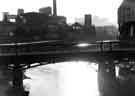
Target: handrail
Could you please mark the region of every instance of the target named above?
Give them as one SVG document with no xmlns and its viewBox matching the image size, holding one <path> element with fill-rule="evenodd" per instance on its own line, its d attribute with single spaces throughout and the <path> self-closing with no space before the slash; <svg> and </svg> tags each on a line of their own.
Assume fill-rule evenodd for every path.
<svg viewBox="0 0 135 96">
<path fill-rule="evenodd" d="M 32 52 L 32 53 L 36 53 L 36 55 L 39 51 L 39 54 L 44 53 L 50 53 L 55 52 L 53 53 L 62 52 L 71 52 L 69 51 L 74 52 L 99 52 L 116 51 L 126 51 L 130 50 L 134 51 L 135 49 L 135 43 L 132 43 L 125 41 L 114 40 L 102 41 L 91 42 L 93 43 L 86 42 L 88 43 L 88 46 L 84 47 L 80 47 L 76 45 L 79 44 L 84 43 L 82 42 L 74 42 L 76 41 L 72 42 L 68 41 L 52 40 L 54 41 L 46 41 L 30 42 L 16 43 L 12 43 L 0 44 L 0 53 L 2 54 L 7 53 L 5 54 L 9 54 L 17 52 L 20 54 L 26 53 L 29 54 Z M 125 46 L 125 44 L 129 46 L 128 47 Z M 132 45 L 130 46 L 128 45 Z M 16 50 L 18 51 L 15 51 Z"/>
</svg>

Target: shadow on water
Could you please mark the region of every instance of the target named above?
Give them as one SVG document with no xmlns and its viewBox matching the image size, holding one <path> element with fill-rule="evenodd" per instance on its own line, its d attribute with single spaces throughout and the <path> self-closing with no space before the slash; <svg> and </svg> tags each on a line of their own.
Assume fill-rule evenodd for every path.
<svg viewBox="0 0 135 96">
<path fill-rule="evenodd" d="M 98 82 L 100 94 L 100 96 L 134 96 L 135 94 L 135 70 L 133 65 L 128 65 L 130 64 L 125 65 L 125 64 L 112 65 L 106 64 L 101 64 L 103 65 L 99 65 L 98 76 Z"/>
</svg>

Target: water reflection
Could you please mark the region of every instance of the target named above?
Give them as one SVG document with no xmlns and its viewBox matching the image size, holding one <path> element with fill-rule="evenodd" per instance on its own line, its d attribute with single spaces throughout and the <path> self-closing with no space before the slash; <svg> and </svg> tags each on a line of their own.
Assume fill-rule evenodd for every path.
<svg viewBox="0 0 135 96">
<path fill-rule="evenodd" d="M 98 83 L 100 94 L 102 96 L 134 96 L 135 94 L 135 66 L 132 62 L 131 64 L 128 62 L 120 62 L 120 63 L 116 65 L 111 62 L 112 63 L 104 64 L 106 63 L 102 64 L 103 63 L 99 64 L 98 75 Z"/>
<path fill-rule="evenodd" d="M 119 93 L 118 91 L 117 96 L 119 95 L 120 96 L 130 96 L 128 95 L 133 96 L 135 95 L 135 67 L 134 63 L 127 62 L 123 62 L 117 65 L 117 67 L 118 71 L 117 69 L 118 73 L 118 76 L 116 78 L 118 83 L 119 89 Z"/>
<path fill-rule="evenodd" d="M 28 80 L 23 81 L 26 83 L 27 81 L 27 85 L 31 86 L 30 89 L 30 96 L 99 96 L 97 78 L 97 74 L 96 69 L 97 65 L 96 64 L 94 68 L 94 64 L 90 63 L 91 62 L 79 61 L 73 61 L 71 62 L 64 62 L 55 64 L 51 64 L 44 66 L 31 69 L 27 70 L 26 75 L 31 77 L 32 79 L 28 81 Z"/>
</svg>

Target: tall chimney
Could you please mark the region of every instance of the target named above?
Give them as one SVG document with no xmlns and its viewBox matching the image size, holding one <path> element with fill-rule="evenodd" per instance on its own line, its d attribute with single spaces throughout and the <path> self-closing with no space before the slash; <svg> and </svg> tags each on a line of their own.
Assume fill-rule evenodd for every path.
<svg viewBox="0 0 135 96">
<path fill-rule="evenodd" d="M 56 0 L 53 0 L 53 16 L 57 16 L 57 9 Z"/>
</svg>

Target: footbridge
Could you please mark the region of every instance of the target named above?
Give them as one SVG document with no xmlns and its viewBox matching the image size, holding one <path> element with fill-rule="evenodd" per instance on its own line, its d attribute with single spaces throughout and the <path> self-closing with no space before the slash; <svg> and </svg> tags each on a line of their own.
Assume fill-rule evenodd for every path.
<svg viewBox="0 0 135 96">
<path fill-rule="evenodd" d="M 112 76 L 111 78 L 115 77 L 115 66 L 121 64 L 121 63 L 125 64 L 134 65 L 135 63 L 135 42 L 133 41 L 129 41 L 111 40 L 101 41 L 91 42 L 85 41 L 81 42 L 61 41 L 57 40 L 59 41 L 42 41 L 34 42 L 12 43 L 8 43 L 0 44 L 0 60 L 1 64 L 0 66 L 5 66 L 7 69 L 12 71 L 12 79 L 14 88 L 19 92 L 23 92 L 23 80 L 24 76 L 23 73 L 26 69 L 43 65 L 59 62 L 77 60 L 84 60 L 88 61 L 95 62 L 98 64 L 99 68 L 98 70 L 99 74 L 103 74 L 103 78 L 105 74 L 109 74 Z M 100 82 L 99 87 L 104 85 L 99 81 Z M 15 95 L 18 96 L 25 96 L 20 94 L 21 93 L 17 93 L 20 95 Z M 135 69 L 131 71 L 135 71 Z M 105 71 L 108 70 L 110 71 Z"/>
</svg>

